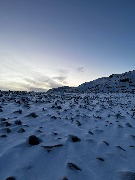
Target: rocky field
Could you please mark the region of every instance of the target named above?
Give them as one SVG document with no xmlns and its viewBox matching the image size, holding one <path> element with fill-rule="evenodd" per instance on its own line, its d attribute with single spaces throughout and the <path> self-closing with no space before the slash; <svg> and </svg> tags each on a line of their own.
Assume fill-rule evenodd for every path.
<svg viewBox="0 0 135 180">
<path fill-rule="evenodd" d="M 99 93 L 95 94 L 78 94 L 74 93 L 60 94 L 52 94 L 28 92 L 1 92 L 0 93 L 0 180 L 118 180 L 135 180 L 135 99 L 135 95 L 130 93 L 103 94 Z"/>
</svg>

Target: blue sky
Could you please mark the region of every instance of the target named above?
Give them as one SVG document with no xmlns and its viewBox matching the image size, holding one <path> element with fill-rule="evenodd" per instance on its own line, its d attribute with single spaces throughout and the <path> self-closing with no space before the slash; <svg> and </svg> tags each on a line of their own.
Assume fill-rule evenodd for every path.
<svg viewBox="0 0 135 180">
<path fill-rule="evenodd" d="M 88 81 L 101 77 L 116 73 L 120 73 L 134 69 L 135 65 L 135 0 L 22 0 L 0 0 L 0 89 L 23 90 L 42 90 L 65 85 L 73 86 L 77 86 L 82 83 Z"/>
</svg>

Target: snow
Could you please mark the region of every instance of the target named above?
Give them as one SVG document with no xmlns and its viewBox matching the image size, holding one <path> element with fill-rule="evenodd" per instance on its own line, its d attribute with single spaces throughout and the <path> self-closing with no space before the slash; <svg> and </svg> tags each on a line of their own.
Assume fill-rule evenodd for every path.
<svg viewBox="0 0 135 180">
<path fill-rule="evenodd" d="M 105 77 L 99 78 L 95 80 L 88 82 L 82 84 L 77 87 L 77 90 L 80 92 L 94 92 L 99 93 L 104 92 L 102 93 L 107 93 L 112 92 L 110 93 L 125 92 L 135 92 L 135 70 L 127 72 L 120 74 L 113 74 L 108 77 Z"/>
<path fill-rule="evenodd" d="M 46 92 L 49 94 L 55 93 L 59 94 L 66 93 L 100 93 L 129 93 L 127 92 L 134 93 L 135 91 L 135 70 L 132 71 L 127 72 L 120 74 L 113 74 L 108 77 L 105 77 L 99 78 L 95 80 L 88 82 L 86 82 L 82 84 L 77 87 L 71 87 L 65 86 L 51 89 Z"/>
<path fill-rule="evenodd" d="M 9 177 L 13 177 L 17 180 L 67 180 L 118 180 L 128 180 L 135 179 L 135 125 L 135 95 L 130 93 L 115 93 L 79 94 L 73 93 L 69 94 L 52 94 L 28 92 L 12 92 L 0 92 L 0 166 L 0 180 L 5 180 Z M 29 145 L 29 137 L 34 134 L 39 140 L 39 145 Z M 19 126 L 15 120 L 19 120 L 23 123 Z M 19 131 L 22 127 L 26 131 L 24 132 Z M 76 137 L 73 141 L 72 137 Z"/>
</svg>

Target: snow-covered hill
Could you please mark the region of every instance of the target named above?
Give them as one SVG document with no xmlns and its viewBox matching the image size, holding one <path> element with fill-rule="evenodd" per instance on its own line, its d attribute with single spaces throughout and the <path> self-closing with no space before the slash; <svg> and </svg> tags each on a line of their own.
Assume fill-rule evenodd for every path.
<svg viewBox="0 0 135 180">
<path fill-rule="evenodd" d="M 135 92 L 135 71 L 132 71 L 121 74 L 113 74 L 108 77 L 105 77 L 97 79 L 93 81 L 82 84 L 77 88 L 80 92 L 88 92 L 105 93 L 109 92 L 113 93 L 122 92 Z"/>
<path fill-rule="evenodd" d="M 64 87 L 53 88 L 48 90 L 47 93 L 49 94 L 53 93 L 57 94 L 70 93 L 77 93 L 78 91 L 76 87 L 62 86 Z"/>
<path fill-rule="evenodd" d="M 135 92 L 135 71 L 131 71 L 121 74 L 113 74 L 108 77 L 104 77 L 88 82 L 86 82 L 82 84 L 75 88 L 76 87 L 70 87 L 66 86 L 62 87 L 54 88 L 48 91 L 50 93 L 64 93 L 62 92 L 70 93 L 74 93 L 80 92 L 80 93 L 84 92 L 88 93 L 92 92 L 97 93 L 108 93 L 129 92 Z"/>
</svg>

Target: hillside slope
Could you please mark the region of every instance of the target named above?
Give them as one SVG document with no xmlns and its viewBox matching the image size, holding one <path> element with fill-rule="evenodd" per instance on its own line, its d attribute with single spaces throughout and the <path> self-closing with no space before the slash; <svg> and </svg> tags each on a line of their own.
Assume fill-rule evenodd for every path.
<svg viewBox="0 0 135 180">
<path fill-rule="evenodd" d="M 135 90 L 135 71 L 131 71 L 121 74 L 113 74 L 108 77 L 105 77 L 97 79 L 96 80 L 81 84 L 77 89 L 81 92 L 92 92 L 101 93 L 101 92 L 105 93 L 109 92 L 113 93 L 122 92 L 134 92 Z"/>
<path fill-rule="evenodd" d="M 91 92 L 96 93 L 116 93 L 120 92 L 123 93 L 128 92 L 132 93 L 135 92 L 135 70 L 120 74 L 113 74 L 108 77 L 104 77 L 88 82 L 86 82 L 82 84 L 77 87 L 71 87 L 65 86 L 51 89 L 46 93 L 80 93 L 84 92 L 89 93 Z"/>
</svg>

